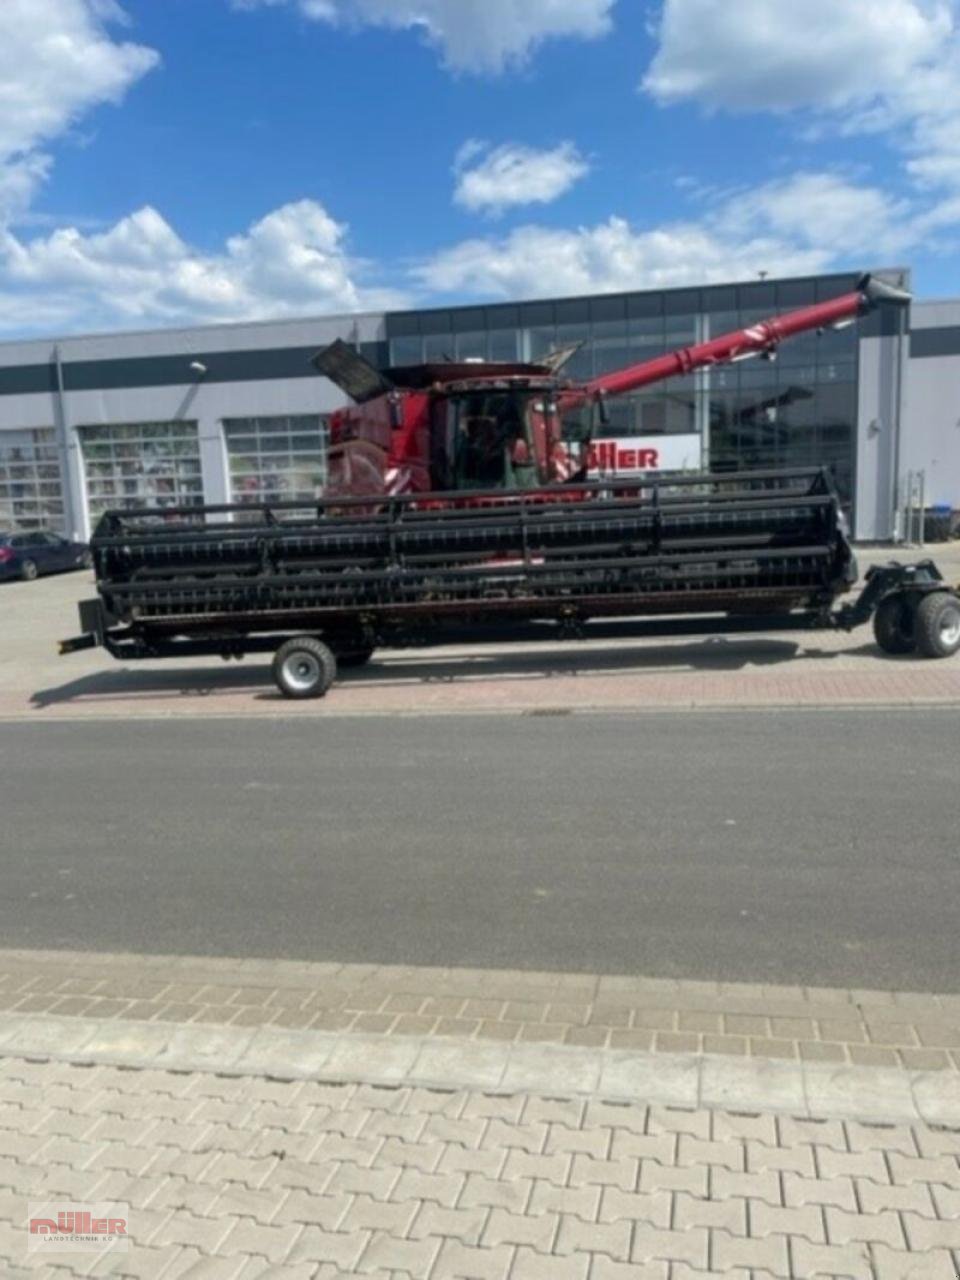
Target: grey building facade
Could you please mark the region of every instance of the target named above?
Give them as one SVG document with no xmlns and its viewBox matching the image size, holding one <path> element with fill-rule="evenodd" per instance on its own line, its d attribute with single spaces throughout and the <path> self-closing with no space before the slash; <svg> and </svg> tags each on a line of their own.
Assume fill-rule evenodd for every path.
<svg viewBox="0 0 960 1280">
<path fill-rule="evenodd" d="M 534 360 L 556 346 L 582 343 L 567 369 L 575 377 L 593 376 L 847 291 L 855 286 L 856 274 L 529 302 L 205 327 L 0 344 L 0 528 L 51 528 L 85 539 L 100 513 L 111 506 L 165 506 L 265 500 L 309 500 L 323 489 L 327 415 L 344 402 L 341 392 L 314 372 L 310 357 L 335 337 L 345 339 L 380 367 L 449 359 Z M 610 435 L 699 435 L 703 465 L 713 470 L 819 464 L 831 466 L 861 540 L 887 540 L 897 533 L 897 509 L 905 471 L 927 469 L 932 501 L 960 508 L 960 302 L 916 304 L 875 314 L 854 327 L 785 342 L 776 362 L 754 361 L 680 378 L 611 403 Z M 909 288 L 909 272 L 897 268 L 877 274 Z"/>
</svg>

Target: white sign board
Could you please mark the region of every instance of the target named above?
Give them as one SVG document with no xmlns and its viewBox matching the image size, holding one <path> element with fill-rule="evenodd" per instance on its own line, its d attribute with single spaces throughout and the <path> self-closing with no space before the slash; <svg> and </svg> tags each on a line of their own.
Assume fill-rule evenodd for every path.
<svg viewBox="0 0 960 1280">
<path fill-rule="evenodd" d="M 640 436 L 595 439 L 588 448 L 588 477 L 628 476 L 656 472 L 685 471 L 699 471 L 702 467 L 702 438 L 697 432 L 688 434 Z"/>
</svg>

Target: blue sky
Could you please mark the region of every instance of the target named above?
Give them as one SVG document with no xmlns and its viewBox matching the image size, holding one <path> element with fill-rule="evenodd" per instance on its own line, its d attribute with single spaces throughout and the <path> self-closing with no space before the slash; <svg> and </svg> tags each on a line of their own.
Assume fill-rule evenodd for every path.
<svg viewBox="0 0 960 1280">
<path fill-rule="evenodd" d="M 693 283 L 855 266 L 909 264 L 920 296 L 960 294 L 960 41 L 955 0 L 800 0 L 790 7 L 761 0 L 312 0 L 6 0 L 0 8 L 0 334 L 17 334 L 214 321 Z"/>
</svg>

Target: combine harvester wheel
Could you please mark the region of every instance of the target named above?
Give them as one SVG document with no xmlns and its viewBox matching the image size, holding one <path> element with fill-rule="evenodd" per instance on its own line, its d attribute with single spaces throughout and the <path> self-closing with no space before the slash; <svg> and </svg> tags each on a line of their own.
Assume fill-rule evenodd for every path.
<svg viewBox="0 0 960 1280">
<path fill-rule="evenodd" d="M 960 597 L 944 592 L 934 592 L 923 597 L 916 609 L 916 641 L 919 652 L 928 658 L 940 658 L 949 657 L 960 651 Z"/>
<path fill-rule="evenodd" d="M 275 655 L 272 668 L 275 681 L 283 694 L 290 699 L 318 698 L 324 696 L 333 684 L 337 674 L 337 659 L 333 652 L 323 641 L 311 636 L 301 636 L 289 640 L 280 646 Z"/>
</svg>

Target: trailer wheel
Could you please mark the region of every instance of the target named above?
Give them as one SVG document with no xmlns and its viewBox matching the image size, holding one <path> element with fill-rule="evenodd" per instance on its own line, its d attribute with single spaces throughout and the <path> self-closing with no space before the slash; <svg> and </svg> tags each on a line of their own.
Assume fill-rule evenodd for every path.
<svg viewBox="0 0 960 1280">
<path fill-rule="evenodd" d="M 338 666 L 344 668 L 358 668 L 368 664 L 375 651 L 374 646 L 365 646 L 337 652 L 336 657 Z"/>
<path fill-rule="evenodd" d="M 948 592 L 938 591 L 925 596 L 917 607 L 916 616 L 917 646 L 921 654 L 930 658 L 944 658 L 956 654 L 960 648 L 960 598 Z"/>
<path fill-rule="evenodd" d="M 914 652 L 917 646 L 915 612 L 907 596 L 901 593 L 895 593 L 883 600 L 877 609 L 874 618 L 874 632 L 877 643 L 884 652 L 895 655 L 904 655 Z"/>
<path fill-rule="evenodd" d="M 275 681 L 283 694 L 292 699 L 318 698 L 326 694 L 335 680 L 337 671 L 337 659 L 330 648 L 315 637 L 303 636 L 289 640 L 279 647 L 275 655 L 272 668 Z"/>
</svg>

